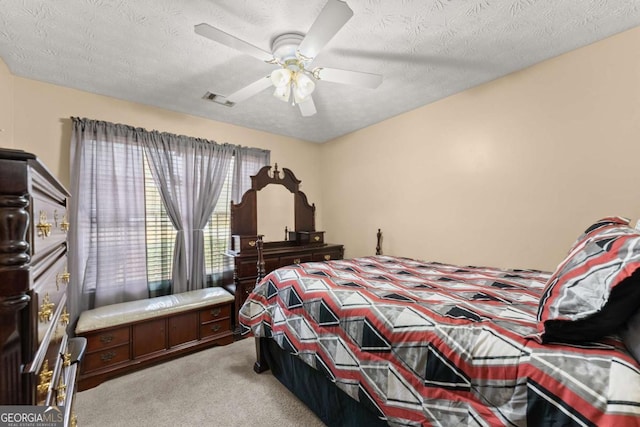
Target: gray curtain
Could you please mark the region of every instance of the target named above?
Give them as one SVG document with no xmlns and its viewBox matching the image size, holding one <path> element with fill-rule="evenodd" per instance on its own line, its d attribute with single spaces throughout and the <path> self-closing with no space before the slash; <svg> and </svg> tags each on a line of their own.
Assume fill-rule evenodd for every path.
<svg viewBox="0 0 640 427">
<path fill-rule="evenodd" d="M 69 220 L 71 224 L 68 235 L 71 256 L 67 262 L 70 274 L 69 307 L 74 320 L 81 311 L 92 307 L 140 299 L 148 297 L 146 261 L 143 149 L 139 141 L 140 131 L 134 128 L 105 122 L 73 118 L 71 142 L 71 197 L 69 201 Z"/>
<path fill-rule="evenodd" d="M 239 158 L 236 162 L 235 176 L 246 172 L 246 180 L 234 179 L 233 188 L 242 193 L 250 176 L 269 162 L 269 151 L 216 143 L 205 140 L 146 130 L 124 125 L 86 119 L 72 118 L 71 155 L 71 197 L 69 201 L 69 217 L 70 227 L 68 238 L 71 255 L 69 259 L 70 284 L 68 293 L 72 330 L 80 313 L 90 308 L 148 297 L 144 161 L 146 153 L 168 215 L 179 233 L 174 254 L 173 293 L 181 292 L 206 286 L 203 238 L 203 231 L 215 207 L 234 152 Z"/>
<path fill-rule="evenodd" d="M 261 168 L 270 164 L 270 151 L 255 148 L 245 147 L 237 147 L 235 151 L 235 156 L 232 189 L 232 201 L 237 204 L 241 201 L 242 196 L 247 190 L 251 188 L 251 181 L 250 177 L 256 174 Z"/>
<path fill-rule="evenodd" d="M 204 257 L 204 235 L 203 230 L 212 214 L 213 210 L 218 199 L 232 158 L 235 147 L 227 144 L 218 144 L 194 138 L 163 133 L 153 132 L 145 134 L 145 149 L 154 180 L 158 186 L 164 206 L 177 232 L 174 253 L 172 276 L 172 294 L 206 287 L 206 277 Z"/>
</svg>

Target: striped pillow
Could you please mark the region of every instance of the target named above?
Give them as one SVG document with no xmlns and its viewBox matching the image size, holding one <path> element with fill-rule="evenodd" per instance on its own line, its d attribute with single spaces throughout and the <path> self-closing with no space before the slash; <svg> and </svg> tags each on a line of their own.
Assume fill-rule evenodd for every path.
<svg viewBox="0 0 640 427">
<path fill-rule="evenodd" d="M 628 218 L 617 216 L 611 216 L 600 219 L 590 226 L 579 236 L 570 249 L 569 253 L 579 246 L 594 238 L 597 238 L 599 234 L 605 232 L 609 229 L 621 226 L 627 226 L 630 221 Z"/>
<path fill-rule="evenodd" d="M 543 342 L 555 341 L 566 342 L 573 342 L 595 340 L 618 331 L 640 305 L 640 232 L 624 224 L 618 223 L 609 223 L 588 229 L 575 244 L 571 251 L 549 279 L 540 301 L 538 312 L 538 328 L 539 336 Z"/>
</svg>

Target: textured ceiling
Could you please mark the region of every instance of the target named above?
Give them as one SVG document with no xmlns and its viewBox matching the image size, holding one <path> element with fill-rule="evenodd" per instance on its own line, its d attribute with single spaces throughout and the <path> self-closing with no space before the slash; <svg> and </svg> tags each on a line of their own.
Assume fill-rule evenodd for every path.
<svg viewBox="0 0 640 427">
<path fill-rule="evenodd" d="M 323 142 L 364 127 L 628 29 L 640 25 L 640 0 L 347 0 L 354 15 L 314 60 L 314 65 L 382 74 L 385 81 L 375 90 L 319 81 L 314 93 L 317 115 L 302 118 L 298 109 L 278 100 L 267 90 L 230 108 L 202 99 L 206 91 L 226 96 L 268 74 L 275 67 L 195 34 L 194 25 L 205 22 L 269 52 L 272 39 L 283 32 L 305 33 L 323 8 L 326 0 L 89 0 L 0 0 L 0 56 L 14 75 L 306 140 Z"/>
</svg>

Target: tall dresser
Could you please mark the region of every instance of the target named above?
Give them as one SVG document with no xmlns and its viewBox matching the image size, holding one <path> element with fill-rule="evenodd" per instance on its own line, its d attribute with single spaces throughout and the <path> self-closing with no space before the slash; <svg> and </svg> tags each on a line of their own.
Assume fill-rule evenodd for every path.
<svg viewBox="0 0 640 427">
<path fill-rule="evenodd" d="M 66 235 L 69 228 L 67 209 L 68 192 L 35 155 L 17 150 L 0 149 L 0 405 L 52 405 L 64 407 L 65 425 L 76 424 L 72 408 L 79 362 L 84 352 L 84 339 L 70 339 L 67 334 L 69 315 L 67 308 L 67 285 L 69 281 Z"/>
</svg>

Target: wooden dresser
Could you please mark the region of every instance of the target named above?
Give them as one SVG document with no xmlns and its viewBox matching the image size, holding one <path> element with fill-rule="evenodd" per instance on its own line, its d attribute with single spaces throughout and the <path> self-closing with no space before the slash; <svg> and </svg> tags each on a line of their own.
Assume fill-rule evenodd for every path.
<svg viewBox="0 0 640 427">
<path fill-rule="evenodd" d="M 0 405 L 56 405 L 65 407 L 65 425 L 75 424 L 72 407 L 79 361 L 84 353 L 85 339 L 69 339 L 66 331 L 69 320 L 67 305 L 67 286 L 69 282 L 66 235 L 69 227 L 67 211 L 68 192 L 34 155 L 17 150 L 0 149 L 0 383 Z"/>
<path fill-rule="evenodd" d="M 324 232 L 315 230 L 315 205 L 308 203 L 306 195 L 299 189 L 301 181 L 296 178 L 292 171 L 286 168 L 279 172 L 277 163 L 274 170 L 269 166 L 263 167 L 256 175 L 252 176 L 252 188 L 246 192 L 239 203 L 231 205 L 231 244 L 227 256 L 233 258 L 234 271 L 232 283 L 228 283 L 225 288 L 235 295 L 234 330 L 236 334 L 241 333 L 237 321 L 240 308 L 262 276 L 280 267 L 312 261 L 325 261 L 344 258 L 344 247 L 340 244 L 324 243 Z M 259 207 L 257 200 L 257 193 L 268 185 L 281 185 L 293 194 L 294 229 L 284 233 L 288 240 L 261 242 L 257 220 Z M 258 265 L 258 241 L 262 244 L 263 266 Z M 265 269 L 258 273 L 258 267 Z"/>
</svg>

